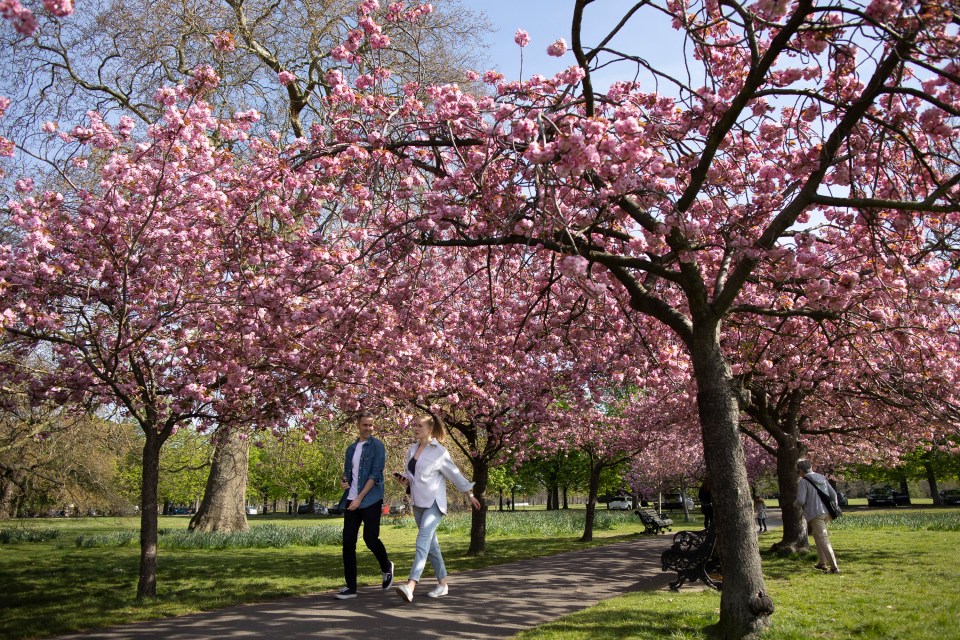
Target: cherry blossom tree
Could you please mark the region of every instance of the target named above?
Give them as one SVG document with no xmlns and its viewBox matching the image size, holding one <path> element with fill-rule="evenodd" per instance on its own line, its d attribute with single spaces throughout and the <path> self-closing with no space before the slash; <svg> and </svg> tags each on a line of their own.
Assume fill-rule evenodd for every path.
<svg viewBox="0 0 960 640">
<path fill-rule="evenodd" d="M 960 114 L 954 2 L 772 2 L 658 2 L 636 5 L 595 48 L 587 48 L 580 33 L 589 1 L 574 1 L 571 51 L 578 64 L 554 77 L 507 83 L 493 73 L 483 76 L 496 94 L 479 99 L 451 86 L 433 88 L 429 108 L 411 97 L 401 104 L 367 95 L 369 123 L 341 123 L 312 154 L 318 159 L 349 152 L 356 162 L 340 179 L 358 187 L 378 171 L 406 173 L 409 187 L 396 190 L 387 205 L 362 207 L 356 212 L 393 230 L 402 224 L 424 244 L 440 246 L 526 246 L 559 253 L 593 289 L 611 291 L 633 309 L 659 321 L 682 342 L 692 364 L 706 464 L 713 491 L 725 579 L 717 633 L 730 638 L 749 637 L 767 625 L 773 607 L 765 593 L 751 515 L 743 449 L 738 430 L 739 392 L 723 337 L 731 320 L 755 316 L 809 316 L 832 308 L 817 292 L 836 275 L 822 268 L 793 238 L 815 217 L 858 240 L 841 248 L 867 265 L 885 265 L 897 272 L 898 286 L 921 287 L 931 274 L 912 272 L 910 264 L 934 233 L 950 232 L 959 222 L 956 134 L 949 121 Z M 687 79 L 651 66 L 642 52 L 617 51 L 610 43 L 624 23 L 649 15 L 667 15 L 692 55 Z M 753 284 L 774 269 L 792 274 L 799 297 L 765 296 Z M 619 63 L 633 66 L 626 79 L 601 91 L 594 81 L 595 69 Z M 645 73 L 671 90 L 651 93 L 634 80 Z M 956 301 L 955 282 L 937 281 L 947 298 Z"/>
<path fill-rule="evenodd" d="M 841 239 L 831 229 L 820 229 L 817 241 L 810 243 L 812 233 L 797 237 L 798 243 L 817 253 L 821 266 L 837 276 L 821 286 L 815 295 L 831 300 L 830 307 L 813 317 L 766 318 L 753 323 L 739 323 L 727 333 L 726 346 L 738 356 L 734 368 L 744 391 L 740 402 L 748 419 L 741 428 L 775 458 L 784 519 L 783 538 L 774 548 L 794 549 L 807 546 L 806 530 L 799 510 L 792 506 L 796 491 L 795 461 L 809 454 L 822 468 L 882 459 L 893 460 L 906 451 L 956 430 L 956 423 L 934 409 L 955 404 L 957 383 L 957 321 L 937 279 L 925 278 L 926 286 L 905 287 L 898 284 L 897 269 L 860 265 L 847 253 L 834 252 Z M 916 274 L 931 273 L 949 283 L 949 264 L 931 252 L 914 258 L 907 268 Z M 769 280 L 785 296 L 791 285 L 772 276 Z"/>
<path fill-rule="evenodd" d="M 321 242 L 317 231 L 328 213 L 313 172 L 295 172 L 270 140 L 250 140 L 247 132 L 257 115 L 244 111 L 225 121 L 213 118 L 209 105 L 197 97 L 217 80 L 209 69 L 200 68 L 189 85 L 160 88 L 155 98 L 165 106 L 164 121 L 151 127 L 146 142 L 125 148 L 133 122 L 125 118 L 112 128 L 95 113 L 89 114 L 89 124 L 62 135 L 106 157 L 98 185 L 36 195 L 25 182 L 21 199 L 9 204 L 14 233 L 1 249 L 4 267 L 0 275 L 0 315 L 7 334 L 30 345 L 47 344 L 53 366 L 41 387 L 66 400 L 119 408 L 138 424 L 145 437 L 141 494 L 141 558 L 138 597 L 156 595 L 157 477 L 161 447 L 177 429 L 187 426 L 210 429 L 223 423 L 271 428 L 315 403 L 311 386 L 349 346 L 327 339 L 349 328 L 362 314 L 350 302 L 357 294 L 350 248 Z M 322 357 L 316 344 L 331 344 L 326 365 L 313 359 L 308 366 L 316 373 L 310 381 L 301 379 L 303 344 L 310 343 L 309 358 Z M 244 147 L 243 160 L 214 141 L 215 137 Z"/>
<path fill-rule="evenodd" d="M 262 114 L 255 132 L 280 131 L 286 140 L 307 135 L 330 87 L 325 74 L 335 70 L 397 88 L 411 82 L 425 85 L 456 80 L 477 57 L 481 37 L 489 30 L 484 17 L 460 5 L 457 0 L 441 0 L 433 4 L 365 2 L 359 14 L 356 0 L 299 0 L 280 3 L 257 0 L 190 0 L 182 3 L 165 0 L 129 0 L 84 5 L 78 14 L 65 18 L 62 8 L 72 9 L 72 2 L 48 0 L 36 15 L 13 0 L 0 4 L 2 15 L 28 13 L 31 26 L 30 38 L 8 29 L 0 37 L 5 53 L 0 69 L 0 94 L 13 100 L 7 135 L 33 155 L 51 160 L 68 158 L 69 151 L 43 135 L 39 126 L 45 122 L 67 128 L 80 121 L 87 110 L 98 110 L 109 122 L 126 115 L 143 124 L 153 123 L 163 114 L 151 97 L 158 86 L 184 82 L 196 66 L 210 65 L 222 79 L 209 99 L 218 117 L 229 117 L 233 111 L 255 109 Z M 35 163 L 24 171 L 38 180 Z"/>
</svg>

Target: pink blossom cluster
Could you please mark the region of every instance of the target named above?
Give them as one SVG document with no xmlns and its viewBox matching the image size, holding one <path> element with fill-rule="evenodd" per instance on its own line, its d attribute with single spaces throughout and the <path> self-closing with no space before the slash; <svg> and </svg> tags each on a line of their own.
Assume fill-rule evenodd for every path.
<svg viewBox="0 0 960 640">
<path fill-rule="evenodd" d="M 392 2 L 388 5 L 384 20 L 389 23 L 396 23 L 402 21 L 413 23 L 420 21 L 425 16 L 430 15 L 433 11 L 433 6 L 429 4 L 412 5 L 408 9 L 405 2 L 399 1 Z"/>
<path fill-rule="evenodd" d="M 562 38 L 560 38 L 548 46 L 547 51 L 548 55 L 555 57 L 562 57 L 566 52 L 568 47 L 566 41 Z"/>
<path fill-rule="evenodd" d="M 65 17 L 71 15 L 74 11 L 74 4 L 73 0 L 43 0 L 43 4 L 45 9 L 52 14 L 58 17 Z"/>
<path fill-rule="evenodd" d="M 25 7 L 17 0 L 0 0 L 0 17 L 11 22 L 17 32 L 27 36 L 33 35 L 38 25 L 37 19 L 30 10 Z M 74 10 L 73 0 L 43 0 L 44 8 L 53 15 L 59 17 L 65 17 L 71 15 Z"/>
<path fill-rule="evenodd" d="M 219 31 L 214 34 L 213 41 L 214 50 L 226 53 L 235 51 L 236 47 L 236 42 L 235 37 L 230 31 Z"/>
<path fill-rule="evenodd" d="M 872 0 L 865 10 L 866 15 L 880 22 L 887 22 L 899 14 L 903 8 L 903 3 L 899 0 Z"/>
<path fill-rule="evenodd" d="M 36 18 L 30 10 L 26 8 L 17 0 L 0 0 L 0 17 L 13 23 L 14 29 L 19 33 L 29 36 L 33 34 L 36 29 L 38 24 Z"/>
</svg>

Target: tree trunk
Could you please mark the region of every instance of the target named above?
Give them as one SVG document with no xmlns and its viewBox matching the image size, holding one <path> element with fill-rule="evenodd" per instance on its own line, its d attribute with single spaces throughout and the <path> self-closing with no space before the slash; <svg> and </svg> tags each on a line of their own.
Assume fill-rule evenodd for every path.
<svg viewBox="0 0 960 640">
<path fill-rule="evenodd" d="M 585 517 L 584 532 L 580 540 L 582 542 L 589 542 L 593 540 L 593 535 L 595 512 L 600 483 L 602 469 L 602 465 L 596 464 L 592 459 L 589 480 L 589 486 Z"/>
<path fill-rule="evenodd" d="M 900 493 L 909 497 L 909 492 L 908 481 L 905 473 L 900 471 L 899 478 Z"/>
<path fill-rule="evenodd" d="M 568 487 L 564 485 L 562 492 L 562 509 L 567 510 L 569 509 L 568 500 Z"/>
<path fill-rule="evenodd" d="M 753 515 L 752 501 L 739 429 L 739 408 L 730 369 L 720 349 L 718 325 L 706 322 L 699 327 L 696 323 L 690 350 L 697 384 L 697 402 L 702 432 L 704 455 L 710 483 L 723 577 L 719 620 L 714 631 L 724 639 L 756 638 L 768 626 L 773 603 L 766 594 Z"/>
<path fill-rule="evenodd" d="M 189 526 L 190 530 L 208 531 L 218 531 L 227 533 L 247 531 L 249 528 L 245 511 L 245 497 L 248 473 L 249 440 L 241 437 L 235 429 L 220 427 L 213 459 L 202 502 L 196 513 L 191 519 Z"/>
<path fill-rule="evenodd" d="M 924 467 L 934 507 L 941 505 L 941 499 L 939 494 L 935 471 L 929 460 L 924 460 Z"/>
<path fill-rule="evenodd" d="M 162 445 L 164 440 L 152 425 L 146 425 L 144 429 L 145 437 L 142 466 L 141 503 L 141 515 L 139 580 L 137 590 L 137 599 L 151 598 L 156 597 L 157 577 L 158 506 L 159 458 Z"/>
<path fill-rule="evenodd" d="M 778 489 L 780 494 L 779 503 L 781 510 L 783 524 L 782 537 L 780 541 L 772 545 L 771 549 L 777 553 L 785 555 L 801 551 L 809 550 L 809 539 L 806 525 L 801 508 L 794 505 L 797 494 L 797 488 L 798 476 L 795 463 L 802 457 L 802 451 L 797 443 L 797 439 L 793 439 L 793 445 L 782 442 L 778 443 L 776 454 Z"/>
<path fill-rule="evenodd" d="M 472 509 L 470 541 L 470 545 L 467 551 L 467 556 L 483 556 L 485 552 L 486 538 L 486 526 L 488 507 L 486 503 L 485 496 L 489 481 L 489 460 L 482 456 L 477 458 L 471 458 L 473 470 L 473 480 L 475 484 L 473 490 L 475 497 L 481 502 L 481 509 Z"/>
<path fill-rule="evenodd" d="M 18 497 L 23 494 L 23 472 L 18 469 L 11 469 L 3 473 L 0 479 L 0 519 L 10 519 L 16 516 Z"/>
</svg>

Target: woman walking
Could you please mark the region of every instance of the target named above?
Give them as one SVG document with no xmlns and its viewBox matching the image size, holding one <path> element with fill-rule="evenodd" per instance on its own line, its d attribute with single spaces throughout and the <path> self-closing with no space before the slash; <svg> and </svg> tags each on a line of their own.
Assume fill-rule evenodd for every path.
<svg viewBox="0 0 960 640">
<path fill-rule="evenodd" d="M 472 492 L 473 483 L 466 479 L 459 470 L 445 447 L 441 444 L 445 434 L 441 420 L 432 416 L 422 416 L 413 421 L 417 441 L 408 449 L 404 474 L 398 474 L 398 480 L 409 488 L 418 530 L 415 555 L 407 583 L 393 586 L 406 602 L 412 602 L 414 592 L 429 558 L 439 584 L 426 595 L 435 598 L 448 595 L 447 573 L 440 550 L 436 531 L 443 516 L 447 512 L 446 480 L 450 480 L 460 491 L 467 493 L 473 508 L 480 509 L 481 505 Z"/>
</svg>

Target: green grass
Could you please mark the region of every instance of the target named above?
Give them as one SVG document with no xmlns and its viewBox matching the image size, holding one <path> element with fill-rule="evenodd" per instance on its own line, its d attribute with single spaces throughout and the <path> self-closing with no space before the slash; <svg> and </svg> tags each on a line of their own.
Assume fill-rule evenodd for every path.
<svg viewBox="0 0 960 640">
<path fill-rule="evenodd" d="M 141 620 L 165 617 L 288 596 L 334 590 L 343 585 L 340 539 L 341 519 L 318 516 L 270 516 L 251 516 L 251 533 L 228 536 L 209 534 L 194 537 L 186 531 L 188 517 L 160 517 L 158 598 L 143 603 L 135 600 L 139 555 L 137 518 L 91 518 L 0 522 L 0 532 L 10 531 L 11 542 L 0 544 L 0 638 L 12 640 L 45 636 Z M 448 569 L 453 573 L 520 559 L 553 554 L 588 546 L 576 541 L 582 533 L 583 511 L 575 512 L 489 513 L 487 554 L 481 558 L 465 557 L 469 541 L 469 514 L 452 514 L 445 519 L 440 536 Z M 381 536 L 392 556 L 403 564 L 412 558 L 416 527 L 411 516 L 384 519 Z M 639 520 L 630 512 L 607 513 L 599 512 L 593 545 L 628 539 L 643 531 Z M 380 581 L 379 568 L 360 543 L 359 584 L 374 584 Z M 40 530 L 57 530 L 54 538 L 44 541 L 24 541 Z"/>
<path fill-rule="evenodd" d="M 811 569 L 817 558 L 815 551 L 784 558 L 764 551 L 763 564 L 766 586 L 776 605 L 772 628 L 763 635 L 766 640 L 845 640 L 850 638 L 932 640 L 955 637 L 960 611 L 960 510 L 895 510 L 848 514 L 831 525 L 831 537 L 843 574 L 827 575 Z M 616 638 L 690 640 L 706 638 L 706 628 L 717 621 L 720 595 L 715 592 L 684 589 L 677 593 L 666 591 L 630 593 L 516 636 L 517 640 L 612 640 Z M 780 537 L 776 531 L 761 536 L 761 546 L 767 548 Z"/>
<path fill-rule="evenodd" d="M 139 552 L 136 541 L 122 543 L 140 524 L 134 519 L 93 518 L 0 523 L 0 637 L 14 640 L 169 616 L 292 595 L 333 590 L 342 584 L 338 520 L 317 516 L 270 516 L 251 517 L 254 544 L 242 536 L 207 538 L 194 549 L 179 543 L 159 550 L 159 598 L 141 603 L 134 600 Z M 844 574 L 836 576 L 814 572 L 815 552 L 785 558 L 763 552 L 765 582 L 777 606 L 772 629 L 764 635 L 771 640 L 826 639 L 942 639 L 950 636 L 960 616 L 960 509 L 853 510 L 831 526 L 831 536 Z M 701 639 L 718 614 L 719 594 L 685 588 L 679 594 L 666 591 L 630 593 L 517 636 L 518 640 Z M 578 541 L 583 513 L 490 513 L 488 549 L 484 558 L 466 558 L 470 516 L 461 513 L 446 518 L 440 534 L 448 567 L 454 572 L 585 547 Z M 595 545 L 631 538 L 643 528 L 632 514 L 599 511 Z M 411 517 L 385 518 L 382 536 L 393 558 L 412 558 L 414 524 Z M 168 517 L 159 523 L 167 540 L 189 540 L 186 517 Z M 370 553 L 358 553 L 361 584 L 375 584 L 380 573 Z M 77 547 L 75 540 L 82 535 L 87 540 L 101 535 L 106 546 Z M 332 529 L 338 535 L 306 542 L 312 529 Z M 767 548 L 780 537 L 773 531 L 761 537 L 761 548 Z M 699 528 L 699 520 L 680 527 Z M 41 531 L 51 539 L 35 541 Z"/>
</svg>

